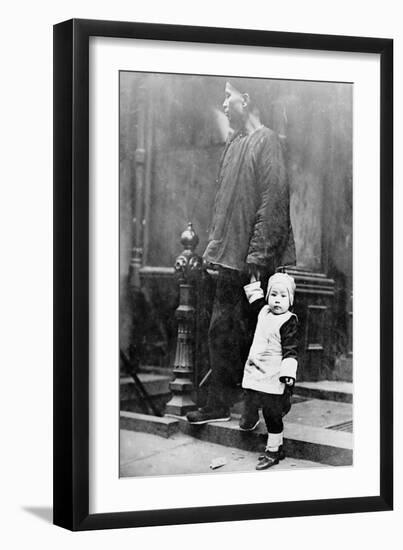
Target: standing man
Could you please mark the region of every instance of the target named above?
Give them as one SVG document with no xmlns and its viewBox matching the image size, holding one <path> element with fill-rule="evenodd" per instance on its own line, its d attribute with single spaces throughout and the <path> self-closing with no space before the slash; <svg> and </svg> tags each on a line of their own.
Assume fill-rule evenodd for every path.
<svg viewBox="0 0 403 550">
<path fill-rule="evenodd" d="M 281 143 L 275 133 L 261 123 L 259 110 L 251 89 L 246 91 L 244 79 L 236 79 L 226 82 L 223 108 L 233 132 L 227 141 L 221 160 L 218 178 L 218 187 L 208 245 L 203 255 L 204 260 L 218 270 L 217 285 L 209 331 L 209 349 L 211 372 L 207 401 L 205 408 L 188 413 L 187 418 L 191 424 L 203 424 L 208 422 L 230 420 L 231 389 L 240 383 L 251 337 L 245 312 L 248 304 L 242 287 L 252 279 L 267 279 L 279 265 L 295 265 L 295 248 L 289 210 L 289 191 Z"/>
</svg>

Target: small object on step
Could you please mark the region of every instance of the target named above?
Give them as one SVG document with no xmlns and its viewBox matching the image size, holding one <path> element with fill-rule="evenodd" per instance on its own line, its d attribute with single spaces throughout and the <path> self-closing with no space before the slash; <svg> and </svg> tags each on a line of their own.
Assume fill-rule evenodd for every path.
<svg viewBox="0 0 403 550">
<path fill-rule="evenodd" d="M 225 458 L 226 457 L 217 457 L 212 460 L 210 464 L 210 468 L 213 470 L 221 467 L 225 465 L 227 462 Z"/>
</svg>

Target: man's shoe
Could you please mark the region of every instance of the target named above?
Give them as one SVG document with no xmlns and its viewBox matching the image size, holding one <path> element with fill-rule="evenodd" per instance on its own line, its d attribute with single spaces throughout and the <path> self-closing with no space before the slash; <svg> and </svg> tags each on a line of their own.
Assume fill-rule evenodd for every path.
<svg viewBox="0 0 403 550">
<path fill-rule="evenodd" d="M 253 419 L 242 416 L 239 423 L 239 427 L 241 431 L 245 431 L 247 432 L 252 431 L 257 427 L 260 422 L 260 421 L 259 417 Z"/>
<path fill-rule="evenodd" d="M 201 408 L 196 411 L 192 411 L 186 414 L 187 419 L 190 424 L 200 425 L 212 422 L 229 421 L 231 417 L 228 410 L 224 409 L 217 409 L 215 410 L 207 408 Z"/>
<path fill-rule="evenodd" d="M 280 452 L 265 451 L 264 455 L 260 456 L 256 466 L 256 470 L 262 470 L 267 469 L 278 464 L 280 460 Z"/>
</svg>

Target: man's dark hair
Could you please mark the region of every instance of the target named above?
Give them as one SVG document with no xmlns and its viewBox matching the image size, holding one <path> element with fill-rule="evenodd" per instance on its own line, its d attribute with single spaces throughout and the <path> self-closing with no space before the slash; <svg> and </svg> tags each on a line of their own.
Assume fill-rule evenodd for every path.
<svg viewBox="0 0 403 550">
<path fill-rule="evenodd" d="M 268 110 L 270 102 L 270 82 L 263 79 L 256 79 L 237 77 L 230 77 L 226 80 L 230 83 L 230 85 L 243 94 L 248 94 L 250 102 L 249 106 L 252 110 L 256 110 L 261 114 Z"/>
</svg>

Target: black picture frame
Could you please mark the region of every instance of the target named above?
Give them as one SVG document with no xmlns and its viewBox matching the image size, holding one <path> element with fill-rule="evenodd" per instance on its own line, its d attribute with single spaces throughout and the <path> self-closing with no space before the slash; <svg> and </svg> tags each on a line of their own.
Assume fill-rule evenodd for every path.
<svg viewBox="0 0 403 550">
<path fill-rule="evenodd" d="M 393 39 L 319 35 L 280 32 L 73 19 L 54 26 L 54 523 L 70 530 L 83 530 L 194 523 L 391 510 L 393 503 Z M 377 495 L 353 498 L 170 509 L 93 514 L 89 512 L 89 216 L 89 40 L 92 36 L 251 46 L 274 47 L 342 52 L 380 53 L 381 118 L 380 131 L 380 240 L 381 244 L 380 351 L 381 370 L 380 383 L 380 491 Z"/>
</svg>

